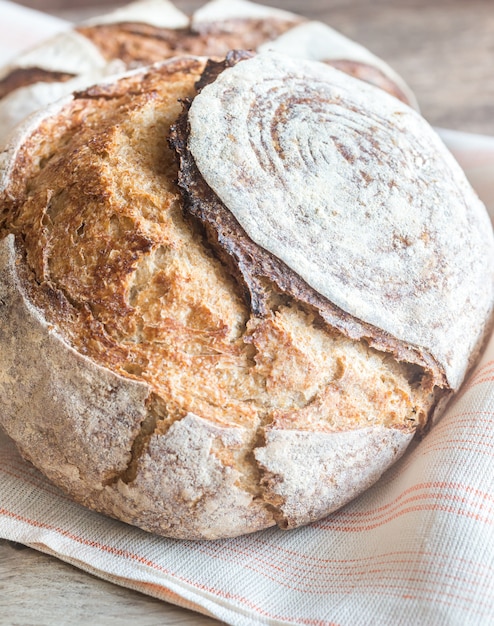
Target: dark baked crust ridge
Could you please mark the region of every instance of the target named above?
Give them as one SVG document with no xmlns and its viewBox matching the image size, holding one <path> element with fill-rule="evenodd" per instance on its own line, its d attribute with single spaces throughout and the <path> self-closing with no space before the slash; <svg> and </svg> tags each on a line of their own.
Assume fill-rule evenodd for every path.
<svg viewBox="0 0 494 626">
<path fill-rule="evenodd" d="M 178 183 L 183 192 L 184 210 L 200 221 L 205 229 L 209 240 L 223 260 L 244 286 L 250 307 L 255 315 L 262 316 L 267 314 L 266 280 L 270 287 L 274 284 L 282 292 L 315 309 L 326 323 L 353 340 L 365 340 L 370 347 L 392 354 L 397 360 L 420 366 L 428 373 L 428 380 L 424 379 L 423 384 L 431 389 L 435 386 L 448 388 L 444 370 L 431 354 L 419 347 L 404 342 L 383 331 L 348 314 L 319 294 L 283 262 L 253 242 L 235 218 L 203 179 L 187 146 L 189 130 L 187 118 L 189 102 L 184 104 L 185 110 L 171 131 L 170 142 L 177 153 L 180 165 Z M 231 51 L 223 62 L 209 61 L 197 85 L 198 91 L 215 80 L 221 71 L 251 57 L 252 54 L 239 51 Z"/>
<path fill-rule="evenodd" d="M 0 100 L 5 97 L 14 90 L 39 82 L 65 82 L 73 78 L 76 75 L 69 73 L 52 71 L 37 67 L 32 67 L 28 68 L 16 68 L 6 76 L 0 80 Z"/>
</svg>

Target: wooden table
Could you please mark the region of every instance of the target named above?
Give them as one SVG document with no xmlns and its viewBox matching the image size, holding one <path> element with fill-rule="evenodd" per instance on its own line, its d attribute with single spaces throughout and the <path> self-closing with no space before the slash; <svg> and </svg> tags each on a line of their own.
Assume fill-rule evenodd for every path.
<svg viewBox="0 0 494 626">
<path fill-rule="evenodd" d="M 492 69 L 492 59 L 494 52 L 494 4 L 489 0 L 439 0 L 433 4 L 428 0 L 404 0 L 398 3 L 387 0 L 265 0 L 269 4 L 304 14 L 308 17 L 325 21 L 345 34 L 366 46 L 391 64 L 407 81 L 416 93 L 425 117 L 436 126 L 494 135 L 494 73 Z M 140 626 L 218 624 L 215 620 L 195 614 L 102 581 L 57 560 L 31 550 L 0 541 L 0 625 L 17 624 L 21 626 L 83 625 L 87 624 L 129 626 L 136 623 Z M 107 8 L 117 6 L 114 1 L 78 0 L 22 0 L 22 4 L 75 21 L 103 12 Z M 198 0 L 176 0 L 176 5 L 186 13 L 201 5 Z"/>
</svg>

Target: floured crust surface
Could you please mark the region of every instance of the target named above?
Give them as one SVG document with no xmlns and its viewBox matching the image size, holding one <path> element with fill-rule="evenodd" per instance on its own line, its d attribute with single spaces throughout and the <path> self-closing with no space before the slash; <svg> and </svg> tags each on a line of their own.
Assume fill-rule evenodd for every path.
<svg viewBox="0 0 494 626">
<path fill-rule="evenodd" d="M 364 47 L 346 37 L 326 24 L 315 21 L 306 21 L 294 27 L 276 39 L 263 44 L 258 48 L 259 52 L 273 51 L 293 57 L 323 62 L 328 64 L 350 75 L 380 88 L 418 110 L 418 104 L 413 93 L 400 75 L 378 57 Z"/>
<path fill-rule="evenodd" d="M 166 536 L 199 539 L 238 535 L 275 524 L 289 528 L 322 516 L 373 482 L 403 450 L 417 428 L 423 428 L 437 399 L 426 369 L 412 363 L 400 363 L 389 354 L 372 348 L 366 340 L 355 340 L 323 320 L 314 306 L 266 281 L 263 311 L 253 311 L 241 280 L 206 234 L 200 221 L 183 214 L 176 159 L 165 140 L 181 109 L 178 99 L 194 98 L 205 60 L 184 57 L 82 91 L 25 124 L 4 154 L 0 180 L 1 194 L 0 240 L 2 264 L 0 323 L 10 350 L 4 351 L 0 377 L 3 404 L 0 421 L 26 456 L 77 500 L 97 510 Z M 105 384 L 129 399 L 130 413 L 114 426 L 106 421 L 107 439 L 99 437 L 95 463 L 82 452 L 96 444 L 77 416 L 78 410 L 97 431 L 101 411 L 110 416 L 113 410 Z M 103 389 L 82 387 L 71 412 L 67 408 L 70 391 L 56 374 L 68 367 L 67 381 L 76 380 L 76 372 L 102 371 Z M 341 436 L 356 453 L 336 491 L 334 472 L 343 471 L 337 459 L 331 462 L 331 444 Z M 43 403 L 32 403 L 16 392 L 28 384 L 40 388 L 40 398 L 50 396 L 53 423 L 47 423 Z M 309 462 L 319 483 L 313 487 L 314 500 L 299 496 L 306 487 L 293 484 Z M 70 476 L 63 479 L 57 468 L 66 465 L 64 447 L 71 438 Z M 282 462 L 278 454 L 284 440 L 293 454 Z M 305 458 L 303 450 L 314 452 L 313 458 Z M 53 452 L 37 455 L 48 446 Z M 58 352 L 47 352 L 52 342 Z"/>
<path fill-rule="evenodd" d="M 13 430 L 25 456 L 35 463 L 41 457 L 45 466 L 50 468 L 50 477 L 67 490 L 79 484 L 80 468 L 85 467 L 84 482 L 89 485 L 97 481 L 108 481 L 123 471 L 130 461 L 130 446 L 146 413 L 145 404 L 150 391 L 141 383 L 122 380 L 90 360 L 82 359 L 79 354 L 63 342 L 54 328 L 49 328 L 42 316 L 31 304 L 25 294 L 21 282 L 29 283 L 29 276 L 15 271 L 20 265 L 14 248 L 13 235 L 0 242 L 0 302 L 2 323 L 0 327 L 0 391 L 3 407 L 9 407 L 8 415 L 2 407 L 2 418 L 12 420 L 6 430 Z M 18 343 L 21 337 L 25 338 L 28 351 L 20 350 Z"/>
<path fill-rule="evenodd" d="M 189 133 L 186 146 L 203 180 L 218 198 L 215 204 L 210 193 L 201 205 L 202 192 L 194 193 L 193 207 L 206 207 L 203 213 L 237 221 L 246 237 L 258 246 L 262 260 L 257 274 L 274 279 L 285 291 L 296 292 L 293 275 L 348 316 L 381 331 L 415 351 L 423 366 L 431 367 L 437 384 L 457 389 L 483 341 L 492 311 L 494 263 L 491 226 L 486 212 L 462 171 L 421 116 L 380 90 L 356 82 L 344 74 L 321 64 L 266 52 L 243 61 L 223 72 L 194 99 L 188 114 Z M 245 245 L 227 241 L 242 273 Z M 250 287 L 255 299 L 263 289 Z M 213 140 L 217 149 L 210 153 Z"/>
<path fill-rule="evenodd" d="M 390 465 L 403 454 L 413 435 L 408 432 L 379 426 L 366 429 L 314 434 L 310 439 L 298 430 L 270 429 L 266 436 L 265 446 L 255 450 L 256 459 L 265 470 L 263 480 L 266 497 L 275 510 L 281 504 L 284 516 L 277 516 L 277 520 L 283 528 L 289 529 L 322 517 L 329 512 L 340 508 L 373 484 Z M 369 457 L 376 459 L 373 463 L 369 463 Z"/>
</svg>

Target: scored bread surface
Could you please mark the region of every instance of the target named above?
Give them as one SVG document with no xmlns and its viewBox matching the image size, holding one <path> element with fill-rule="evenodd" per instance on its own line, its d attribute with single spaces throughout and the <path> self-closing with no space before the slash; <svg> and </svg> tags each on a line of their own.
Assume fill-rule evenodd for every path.
<svg viewBox="0 0 494 626">
<path fill-rule="evenodd" d="M 436 134 L 415 111 L 376 88 L 355 82 L 331 67 L 268 52 L 240 62 L 221 74 L 194 99 L 188 114 L 190 154 L 204 180 L 243 229 L 248 238 L 299 276 L 316 292 L 347 313 L 412 346 L 419 346 L 437 362 L 436 371 L 443 373 L 450 388 L 457 390 L 485 333 L 485 322 L 492 308 L 492 285 L 486 279 L 485 269 L 493 266 L 492 231 L 486 210 L 459 167 Z"/>
<path fill-rule="evenodd" d="M 250 532 L 276 524 L 288 528 L 316 519 L 341 506 L 373 482 L 403 452 L 416 430 L 424 427 L 441 394 L 424 366 L 395 360 L 390 352 L 373 349 L 366 339 L 355 340 L 323 320 L 316 307 L 267 283 L 264 314 L 253 313 L 244 286 L 206 235 L 202 223 L 184 214 L 175 155 L 165 141 L 182 108 L 178 100 L 195 97 L 195 84 L 205 65 L 201 58 L 174 60 L 83 91 L 27 122 L 3 155 L 0 225 L 0 320 L 2 349 L 0 359 L 1 422 L 26 456 L 81 503 L 151 531 L 174 537 L 208 539 Z M 127 400 L 131 409 L 128 415 L 122 407 Z"/>
</svg>

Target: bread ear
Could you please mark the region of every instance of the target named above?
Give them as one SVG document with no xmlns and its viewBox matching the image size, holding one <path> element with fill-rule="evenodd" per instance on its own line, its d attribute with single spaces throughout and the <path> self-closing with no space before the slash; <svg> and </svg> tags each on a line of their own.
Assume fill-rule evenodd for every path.
<svg viewBox="0 0 494 626">
<path fill-rule="evenodd" d="M 277 283 L 280 289 L 308 300 L 303 291 L 311 290 L 336 307 L 342 320 L 347 316 L 364 323 L 372 345 L 397 352 L 393 338 L 418 356 L 423 353 L 422 367 L 430 367 L 435 383 L 457 390 L 485 339 L 486 325 L 492 314 L 494 253 L 492 229 L 487 212 L 456 162 L 424 119 L 397 99 L 325 65 L 267 51 L 226 69 L 194 98 L 188 113 L 188 150 L 206 190 L 211 189 L 217 201 L 208 193 L 203 203 L 205 218 L 215 212 L 228 217 L 254 246 L 248 256 L 256 261 L 255 273 Z M 238 259 L 239 268 L 246 266 L 236 243 L 226 243 Z M 196 195 L 189 204 L 200 212 L 201 190 Z M 209 224 L 231 232 L 216 216 Z M 306 286 L 301 288 L 296 277 L 301 278 Z"/>
</svg>

